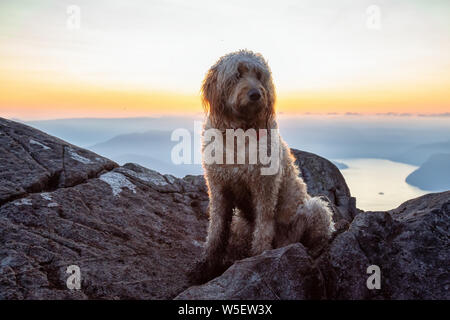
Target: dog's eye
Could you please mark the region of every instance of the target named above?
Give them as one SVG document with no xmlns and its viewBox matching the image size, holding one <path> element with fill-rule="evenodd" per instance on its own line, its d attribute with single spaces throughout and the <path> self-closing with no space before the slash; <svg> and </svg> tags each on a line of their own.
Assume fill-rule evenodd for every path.
<svg viewBox="0 0 450 320">
<path fill-rule="evenodd" d="M 259 72 L 256 72 L 257 79 L 260 80 L 261 80 L 262 76 L 262 73 L 258 71 Z"/>
<path fill-rule="evenodd" d="M 235 76 L 237 79 L 240 79 L 242 76 L 240 72 L 237 72 Z"/>
</svg>

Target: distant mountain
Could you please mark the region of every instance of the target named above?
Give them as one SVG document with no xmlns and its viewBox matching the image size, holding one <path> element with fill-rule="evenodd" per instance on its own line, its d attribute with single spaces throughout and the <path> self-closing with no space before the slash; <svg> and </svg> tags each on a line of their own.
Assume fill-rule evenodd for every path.
<svg viewBox="0 0 450 320">
<path fill-rule="evenodd" d="M 340 162 L 336 161 L 332 161 L 332 162 L 337 168 L 341 170 L 349 168 L 345 163 Z"/>
<path fill-rule="evenodd" d="M 159 159 L 165 161 L 170 160 L 170 151 L 175 143 L 170 140 L 171 133 L 167 131 L 150 130 L 142 133 L 134 133 L 119 135 L 104 142 L 93 145 L 89 149 L 97 153 L 108 155 L 108 157 L 115 157 L 127 154 L 137 154 Z"/>
<path fill-rule="evenodd" d="M 186 175 L 203 175 L 203 170 L 201 165 L 190 164 L 184 164 L 176 165 L 171 162 L 167 162 L 154 158 L 138 154 L 122 154 L 124 155 L 115 156 L 113 160 L 121 165 L 128 163 L 136 163 L 142 166 L 150 168 L 164 174 L 170 174 L 179 177 L 183 177 Z"/>
<path fill-rule="evenodd" d="M 413 172 L 405 179 L 408 184 L 421 188 L 419 189 L 434 191 L 443 190 L 450 190 L 450 153 L 448 154 L 435 154 L 430 157 L 422 166 Z"/>
<path fill-rule="evenodd" d="M 290 147 L 309 151 L 331 159 L 358 158 L 379 158 L 419 165 L 425 161 L 431 154 L 440 153 L 450 153 L 448 146 L 431 150 L 414 150 L 418 146 L 443 141 L 450 141 L 450 118 L 389 117 L 337 116 L 280 115 L 278 120 L 281 134 Z M 194 121 L 201 121 L 203 116 L 199 114 L 190 116 L 172 116 L 139 118 L 105 119 L 63 119 L 39 121 L 28 121 L 27 124 L 74 144 L 86 147 L 101 143 L 120 135 L 146 132 L 150 130 L 159 131 L 172 131 L 177 128 L 184 128 L 191 131 L 194 126 Z M 426 154 L 425 158 L 416 159 L 421 154 Z M 137 154 L 133 151 L 125 153 Z"/>
<path fill-rule="evenodd" d="M 48 133 L 73 144 L 85 147 L 100 143 L 119 135 L 141 132 L 145 132 L 149 130 L 158 130 L 171 131 L 177 128 L 185 128 L 192 130 L 194 121 L 203 119 L 196 115 L 183 117 L 177 116 L 149 117 L 129 118 L 85 118 L 63 119 L 48 120 L 28 121 L 23 123 Z"/>
<path fill-rule="evenodd" d="M 432 155 L 440 153 L 450 153 L 450 140 L 448 141 L 440 142 L 436 143 L 424 144 L 419 145 L 399 155 L 392 158 L 392 160 L 405 163 L 416 165 L 420 165 L 429 159 Z"/>
<path fill-rule="evenodd" d="M 362 117 L 321 117 L 307 116 L 287 117 L 279 119 L 279 125 L 281 134 L 290 147 L 309 151 L 329 159 L 362 158 L 368 158 L 387 159 L 411 164 L 409 160 L 410 156 L 399 157 L 420 145 L 437 143 L 450 140 L 450 118 L 440 119 L 429 119 L 414 117 Z M 433 153 L 449 153 L 443 150 L 429 153 L 424 161 Z"/>
<path fill-rule="evenodd" d="M 202 174 L 202 168 L 200 164 L 184 164 L 178 165 L 173 163 L 171 156 L 172 149 L 179 142 L 175 141 L 171 141 L 171 131 L 164 131 L 153 130 L 145 132 L 120 135 L 101 143 L 100 143 L 87 148 L 94 152 L 113 160 L 121 165 L 130 162 L 139 164 L 143 166 L 151 168 L 160 172 L 182 177 L 188 174 Z"/>
<path fill-rule="evenodd" d="M 361 158 L 370 158 L 387 159 L 419 166 L 433 154 L 442 153 L 450 153 L 450 118 L 442 119 L 434 119 L 411 117 L 398 117 L 378 118 L 369 117 L 297 116 L 285 115 L 279 117 L 280 132 L 290 147 L 309 151 L 330 159 Z M 29 125 L 76 145 L 88 148 L 120 163 L 135 162 L 145 166 L 153 167 L 162 172 L 180 176 L 201 173 L 201 165 L 174 165 L 170 158 L 171 149 L 177 143 L 170 141 L 170 133 L 177 128 L 183 128 L 192 132 L 194 128 L 194 121 L 202 121 L 202 114 L 189 116 L 172 116 L 139 118 L 105 119 L 63 119 L 25 122 Z M 344 169 L 344 165 L 336 164 L 340 169 Z"/>
<path fill-rule="evenodd" d="M 431 154 L 442 153 L 450 153 L 450 141 L 417 145 L 412 141 L 416 140 L 414 135 L 408 136 L 407 132 L 400 133 L 390 132 L 386 129 L 377 132 L 373 129 L 366 132 L 361 132 L 353 128 L 338 128 L 323 130 L 311 127 L 302 132 L 301 127 L 288 127 L 281 133 L 291 147 L 300 148 L 333 158 L 339 159 L 346 158 L 372 158 L 387 159 L 408 164 L 421 165 Z M 162 118 L 158 125 L 150 126 L 154 119 L 148 119 L 141 123 L 136 121 L 136 129 L 141 129 L 148 125 L 152 130 L 117 135 L 104 142 L 95 144 L 87 148 L 106 157 L 112 159 L 122 165 L 129 161 L 148 167 L 152 167 L 161 172 L 173 174 L 179 177 L 189 174 L 200 174 L 202 170 L 200 165 L 175 165 L 171 159 L 172 148 L 178 143 L 170 140 L 172 131 L 178 123 L 183 128 L 192 131 L 194 122 L 186 123 L 184 127 L 175 118 L 168 122 Z M 336 166 L 342 170 L 347 168 L 346 164 L 334 162 Z M 133 128 L 128 128 L 133 122 L 123 121 L 127 131 Z M 88 131 L 93 136 L 97 135 L 92 131 Z M 117 122 L 117 127 L 121 127 Z M 98 139 L 94 137 L 90 139 Z"/>
</svg>

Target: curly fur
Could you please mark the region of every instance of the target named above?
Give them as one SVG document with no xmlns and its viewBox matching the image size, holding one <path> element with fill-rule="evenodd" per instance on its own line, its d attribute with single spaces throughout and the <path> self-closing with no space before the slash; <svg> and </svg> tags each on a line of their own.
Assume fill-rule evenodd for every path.
<svg viewBox="0 0 450 320">
<path fill-rule="evenodd" d="M 308 195 L 306 185 L 299 176 L 299 169 L 294 165 L 295 160 L 288 146 L 280 137 L 279 169 L 274 175 L 261 175 L 260 170 L 263 164 L 210 164 L 203 162 L 210 200 L 209 214 L 210 219 L 203 261 L 196 271 L 200 278 L 198 282 L 208 280 L 217 275 L 235 260 L 251 255 L 257 255 L 266 250 L 301 241 L 309 247 L 329 238 L 333 229 L 331 213 L 325 202 L 317 198 L 312 198 Z M 277 129 L 274 106 L 275 102 L 275 91 L 269 66 L 262 56 L 246 50 L 241 50 L 221 57 L 210 69 L 206 75 L 202 88 L 203 102 L 207 115 L 203 130 L 216 129 L 223 133 L 225 142 L 225 129 Z M 251 89 L 257 90 L 262 97 L 257 101 L 249 100 L 248 94 Z M 209 143 L 203 142 L 203 151 Z"/>
</svg>

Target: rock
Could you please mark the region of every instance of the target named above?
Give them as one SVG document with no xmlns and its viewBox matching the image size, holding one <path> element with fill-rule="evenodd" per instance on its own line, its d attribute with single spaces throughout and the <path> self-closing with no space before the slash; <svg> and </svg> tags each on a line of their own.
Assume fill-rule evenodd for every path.
<svg viewBox="0 0 450 320">
<path fill-rule="evenodd" d="M 368 212 L 357 214 L 348 231 L 338 236 L 331 245 L 327 257 L 330 268 L 326 270 L 325 274 L 332 274 L 331 278 L 336 280 L 331 289 L 330 295 L 334 298 L 343 299 L 449 299 L 450 273 L 450 243 L 449 239 L 450 215 L 450 192 L 426 195 L 403 204 L 398 208 L 389 212 Z M 381 290 L 368 290 L 365 283 L 367 276 L 364 276 L 369 265 L 378 265 L 381 270 Z"/>
<path fill-rule="evenodd" d="M 191 206 L 192 197 L 182 194 L 181 201 L 173 202 L 174 192 L 161 192 L 137 179 L 131 179 L 121 173 L 119 168 L 74 187 L 58 189 L 54 192 L 30 194 L 26 198 L 7 203 L 0 207 L 0 242 L 5 244 L 0 252 L 1 265 L 10 269 L 2 273 L 2 280 L 9 281 L 8 288 L 14 288 L 26 298 L 93 298 L 112 299 L 116 297 L 123 299 L 165 299 L 173 297 L 188 285 L 185 273 L 200 253 L 206 230 L 206 212 L 195 212 L 201 208 Z M 82 291 L 71 296 L 65 285 L 66 278 L 65 269 L 72 264 L 80 266 L 83 278 Z M 27 280 L 30 275 L 38 278 L 32 281 Z M 0 299 L 3 291 L 0 284 Z M 34 249 L 34 255 L 29 254 Z"/>
<path fill-rule="evenodd" d="M 198 187 L 201 179 L 178 179 L 132 164 L 119 167 L 114 163 L 91 152 L 75 147 L 27 126 L 1 119 L 0 134 L 2 153 L 1 171 L 0 240 L 0 299 L 168 299 L 174 297 L 187 286 L 186 272 L 200 254 L 206 234 L 207 221 L 205 209 L 208 198 L 203 187 Z M 82 286 L 80 291 L 71 291 L 66 286 L 66 268 L 71 265 L 77 265 L 81 268 Z"/>
<path fill-rule="evenodd" d="M 450 215 L 450 191 L 442 193 L 427 195 L 407 202 L 391 212 L 364 212 L 357 215 L 351 224 L 349 230 L 339 234 L 317 259 L 310 258 L 301 245 L 297 244 L 282 248 L 265 252 L 261 255 L 237 262 L 221 276 L 203 285 L 190 288 L 179 295 L 176 299 L 314 299 L 449 299 L 450 271 L 450 248 L 449 233 Z M 372 265 L 379 266 L 381 273 L 381 289 L 368 290 L 366 282 L 369 276 L 366 269 Z M 292 270 L 299 270 L 297 274 Z"/>
<path fill-rule="evenodd" d="M 237 262 L 221 276 L 209 282 L 205 285 L 192 287 L 177 296 L 176 299 L 185 300 L 217 299 L 222 300 L 243 300 L 247 299 L 260 300 L 268 299 L 273 300 L 291 300 L 320 299 L 325 297 L 325 286 L 319 270 L 314 264 L 302 245 L 298 243 L 270 251 L 265 251 L 262 255 L 245 259 Z"/>
<path fill-rule="evenodd" d="M 1 164 L 0 183 L 0 205 L 30 193 L 53 191 L 59 188 L 70 187 L 84 182 L 91 178 L 95 177 L 102 172 L 113 169 L 117 164 L 107 159 L 88 151 L 69 144 L 63 141 L 32 128 L 15 122 L 0 118 L 0 158 Z"/>
<path fill-rule="evenodd" d="M 324 196 L 332 206 L 334 213 L 333 220 L 337 222 L 342 219 L 351 222 L 357 213 L 356 204 L 356 199 L 350 195 L 350 191 L 346 183 L 344 178 L 338 168 L 330 161 L 314 154 L 294 149 L 290 149 L 296 158 L 296 163 L 299 167 L 300 171 L 300 175 L 308 186 L 308 193 L 313 196 Z"/>
</svg>

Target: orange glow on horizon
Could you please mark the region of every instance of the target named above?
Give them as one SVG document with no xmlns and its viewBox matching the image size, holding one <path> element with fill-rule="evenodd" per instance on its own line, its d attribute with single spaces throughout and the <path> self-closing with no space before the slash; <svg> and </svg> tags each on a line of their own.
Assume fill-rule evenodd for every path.
<svg viewBox="0 0 450 320">
<path fill-rule="evenodd" d="M 159 115 L 171 115 L 198 114 L 203 112 L 199 94 L 181 94 L 164 91 L 117 89 L 90 86 L 81 84 L 58 83 L 50 83 L 31 81 L 0 81 L 5 84 L 0 87 L 0 117 L 17 118 L 25 120 L 88 117 L 114 118 L 119 117 L 139 117 Z M 421 113 L 425 114 L 449 112 L 450 108 L 449 86 L 441 86 L 427 87 L 416 86 L 412 88 L 379 88 L 371 90 L 362 88 L 358 89 L 321 90 L 285 93 L 278 94 L 277 103 L 277 113 L 360 113 L 364 114 L 387 113 Z"/>
<path fill-rule="evenodd" d="M 0 116 L 8 118 L 31 119 L 52 119 L 63 118 L 96 117 L 106 118 L 151 116 L 156 114 L 179 115 L 202 112 L 199 95 L 178 94 L 160 91 L 126 90 L 121 90 L 99 87 L 92 87 L 80 85 L 23 83 L 13 82 L 6 83 L 6 85 L 0 87 Z"/>
<path fill-rule="evenodd" d="M 394 87 L 384 88 L 380 87 L 372 89 L 367 88 L 343 90 L 321 90 L 305 92 L 290 93 L 279 97 L 278 102 L 278 111 L 283 112 L 338 113 L 360 113 L 365 114 L 388 113 L 408 113 L 433 114 L 446 113 L 450 111 L 450 86 L 436 86 L 432 87 L 418 86 L 413 86 L 409 87 Z"/>
</svg>

